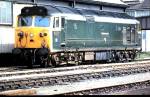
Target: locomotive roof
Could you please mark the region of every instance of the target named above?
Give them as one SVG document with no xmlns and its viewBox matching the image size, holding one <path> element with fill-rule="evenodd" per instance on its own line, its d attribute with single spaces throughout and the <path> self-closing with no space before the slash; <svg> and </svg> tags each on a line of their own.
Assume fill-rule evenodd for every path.
<svg viewBox="0 0 150 97">
<path fill-rule="evenodd" d="M 125 13 L 112 12 L 104 11 L 95 10 L 83 9 L 74 8 L 70 7 L 56 6 L 45 6 L 48 10 L 48 14 L 50 15 L 54 13 L 69 14 L 73 14 L 85 16 L 88 15 L 93 15 L 98 16 L 111 17 L 120 18 L 129 19 L 133 19 L 135 18 L 128 15 Z"/>
<path fill-rule="evenodd" d="M 132 17 L 125 13 L 112 12 L 104 11 L 96 10 L 82 9 L 69 7 L 57 6 L 45 6 L 48 10 L 48 14 L 50 15 L 54 15 L 58 16 L 58 15 L 67 17 L 68 19 L 77 20 L 85 20 L 83 21 L 88 20 L 86 19 L 90 16 L 91 18 L 91 16 L 95 18 L 93 19 L 98 22 L 107 22 L 118 23 L 133 24 L 139 23 L 139 21 L 138 21 L 133 17 Z"/>
<path fill-rule="evenodd" d="M 43 9 L 43 11 L 42 15 L 47 15 L 51 16 L 52 15 L 60 16 L 64 16 L 67 18 L 65 19 L 80 20 L 84 20 L 84 21 L 90 16 L 91 18 L 91 16 L 95 18 L 95 21 L 106 22 L 111 22 L 126 23 L 130 24 L 131 23 L 136 24 L 137 22 L 134 17 L 132 17 L 128 15 L 125 13 L 111 12 L 96 10 L 92 10 L 82 9 L 69 7 L 57 6 L 53 6 L 47 5 L 47 6 L 45 5 L 44 7 L 40 6 L 29 7 L 25 7 L 22 11 L 21 15 L 27 15 L 26 11 L 26 9 L 31 9 L 31 11 L 27 11 L 27 12 L 31 12 L 29 14 L 31 15 L 36 14 L 34 15 L 39 15 L 41 9 Z M 39 7 L 39 11 L 38 9 Z"/>
</svg>

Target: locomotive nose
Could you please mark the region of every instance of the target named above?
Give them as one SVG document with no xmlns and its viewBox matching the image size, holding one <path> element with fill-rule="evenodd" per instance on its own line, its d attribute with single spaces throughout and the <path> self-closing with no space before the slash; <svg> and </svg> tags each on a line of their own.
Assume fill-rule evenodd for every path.
<svg viewBox="0 0 150 97">
<path fill-rule="evenodd" d="M 45 47 L 47 48 L 49 47 L 49 43 L 48 30 L 43 28 L 38 28 L 38 27 L 36 28 L 23 28 L 25 29 L 21 28 L 20 30 L 22 31 L 18 31 L 16 38 L 17 40 L 16 39 L 17 44 L 16 47 L 21 48 L 41 48 Z"/>
</svg>

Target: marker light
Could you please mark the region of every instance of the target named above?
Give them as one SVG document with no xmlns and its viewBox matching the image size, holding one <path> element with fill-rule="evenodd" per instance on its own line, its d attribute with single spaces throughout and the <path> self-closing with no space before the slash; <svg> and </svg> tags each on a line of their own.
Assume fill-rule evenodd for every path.
<svg viewBox="0 0 150 97">
<path fill-rule="evenodd" d="M 30 33 L 30 38 L 33 38 L 34 36 L 34 34 L 32 33 Z"/>
</svg>

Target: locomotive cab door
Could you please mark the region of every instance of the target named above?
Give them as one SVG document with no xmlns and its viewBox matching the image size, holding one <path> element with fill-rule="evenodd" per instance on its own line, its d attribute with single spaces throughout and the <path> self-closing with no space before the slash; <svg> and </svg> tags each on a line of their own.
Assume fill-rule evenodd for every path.
<svg viewBox="0 0 150 97">
<path fill-rule="evenodd" d="M 52 47 L 51 52 L 63 51 L 62 50 L 65 48 L 62 48 L 66 46 L 65 41 L 65 33 L 66 23 L 65 25 L 66 22 L 65 17 L 59 16 L 52 16 L 52 22 L 53 20 L 52 25 Z M 51 61 L 52 65 L 57 66 L 59 65 L 60 59 L 59 60 L 61 53 L 56 53 L 58 54 L 52 53 L 51 57 Z"/>
<path fill-rule="evenodd" d="M 53 44 L 52 42 L 53 46 L 52 46 L 54 50 L 60 50 L 60 48 L 64 42 L 65 40 L 65 34 L 64 36 L 65 28 L 65 17 L 59 16 L 54 16 L 53 18 L 52 16 L 53 24 L 52 36 Z"/>
</svg>

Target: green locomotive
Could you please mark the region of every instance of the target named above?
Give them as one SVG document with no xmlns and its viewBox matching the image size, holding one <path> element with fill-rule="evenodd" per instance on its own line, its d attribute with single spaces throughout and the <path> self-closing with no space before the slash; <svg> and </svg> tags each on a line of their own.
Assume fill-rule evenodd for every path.
<svg viewBox="0 0 150 97">
<path fill-rule="evenodd" d="M 135 57 L 137 53 L 141 48 L 140 44 L 138 40 L 139 22 L 134 18 L 130 16 L 125 13 L 110 12 L 97 10 L 90 10 L 73 8 L 69 7 L 55 6 L 46 6 L 42 7 L 36 6 L 32 6 L 34 7 L 27 7 L 23 8 L 24 11 L 20 14 L 25 14 L 26 16 L 30 15 L 37 16 L 49 17 L 50 24 L 48 27 L 49 31 L 47 35 L 49 35 L 48 37 L 50 41 L 48 43 L 49 47 L 44 47 L 49 50 L 46 52 L 48 53 L 45 59 L 41 60 L 42 61 L 44 60 L 44 66 L 48 65 L 52 65 L 57 66 L 63 64 L 67 64 L 71 63 L 76 64 L 80 64 L 83 62 L 89 61 L 94 62 L 100 61 L 117 62 L 121 62 L 134 60 Z M 42 13 L 47 13 L 43 15 L 39 13 L 41 9 L 47 9 Z M 21 48 L 17 47 L 13 50 L 18 49 L 16 51 Z M 36 62 L 36 58 L 35 58 L 31 60 L 35 60 L 35 64 Z M 22 53 L 22 50 L 19 52 Z M 24 47 L 27 48 L 29 47 Z"/>
</svg>

